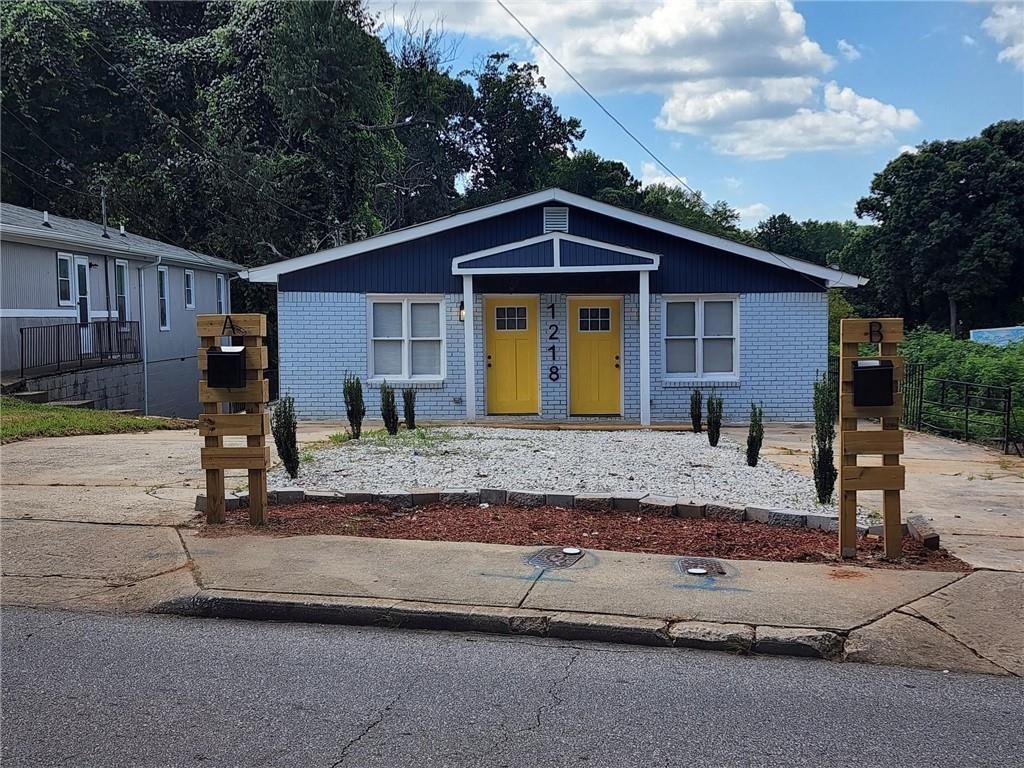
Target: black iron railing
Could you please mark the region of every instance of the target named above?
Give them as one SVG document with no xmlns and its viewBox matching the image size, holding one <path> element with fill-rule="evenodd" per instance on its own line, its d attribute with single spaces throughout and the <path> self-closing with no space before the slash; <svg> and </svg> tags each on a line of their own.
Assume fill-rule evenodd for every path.
<svg viewBox="0 0 1024 768">
<path fill-rule="evenodd" d="M 104 320 L 85 324 L 73 323 L 25 327 L 20 329 L 20 351 L 21 377 L 34 373 L 49 372 L 59 372 L 99 365 L 136 361 L 140 359 L 142 346 L 138 321 Z"/>
</svg>

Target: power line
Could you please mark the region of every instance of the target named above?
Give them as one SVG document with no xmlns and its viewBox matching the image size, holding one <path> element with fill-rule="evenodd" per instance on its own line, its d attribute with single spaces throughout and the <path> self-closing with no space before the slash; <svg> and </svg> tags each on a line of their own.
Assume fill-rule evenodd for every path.
<svg viewBox="0 0 1024 768">
<path fill-rule="evenodd" d="M 704 199 L 701 193 L 689 186 L 685 180 L 679 176 L 609 110 L 600 101 L 541 41 L 506 5 L 502 0 L 494 0 L 533 41 L 594 103 L 610 119 L 660 166 L 686 189 L 709 215 L 713 210 L 711 205 Z M 786 269 L 790 269 L 781 256 L 767 249 L 761 249 L 773 257 Z M 797 272 L 804 278 L 820 289 L 821 285 L 804 273 Z"/>
</svg>

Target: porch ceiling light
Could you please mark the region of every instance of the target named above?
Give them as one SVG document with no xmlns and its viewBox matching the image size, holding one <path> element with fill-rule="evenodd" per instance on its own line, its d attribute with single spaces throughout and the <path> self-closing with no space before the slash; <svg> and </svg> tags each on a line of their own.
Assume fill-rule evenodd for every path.
<svg viewBox="0 0 1024 768">
<path fill-rule="evenodd" d="M 459 322 L 465 322 L 465 302 L 460 300 L 459 311 Z"/>
</svg>

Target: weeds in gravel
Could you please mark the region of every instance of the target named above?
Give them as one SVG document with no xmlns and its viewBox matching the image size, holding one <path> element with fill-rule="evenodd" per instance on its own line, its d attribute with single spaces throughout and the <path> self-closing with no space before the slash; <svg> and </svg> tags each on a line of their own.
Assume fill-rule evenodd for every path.
<svg viewBox="0 0 1024 768">
<path fill-rule="evenodd" d="M 371 430 L 363 433 L 359 442 L 363 445 L 375 447 L 412 448 L 422 448 L 457 439 L 469 439 L 469 436 L 463 437 L 442 429 L 418 427 L 411 430 L 403 430 L 394 435 L 390 435 L 386 429 Z M 329 442 L 334 445 L 344 445 L 352 441 L 347 433 L 336 433 L 329 436 Z"/>
</svg>

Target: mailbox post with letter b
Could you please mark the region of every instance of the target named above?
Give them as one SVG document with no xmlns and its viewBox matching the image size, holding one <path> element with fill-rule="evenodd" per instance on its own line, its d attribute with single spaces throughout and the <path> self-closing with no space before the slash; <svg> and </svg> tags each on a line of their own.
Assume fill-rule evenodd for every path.
<svg viewBox="0 0 1024 768">
<path fill-rule="evenodd" d="M 904 404 L 901 389 L 904 367 L 902 358 L 898 356 L 898 344 L 905 337 L 902 318 L 863 319 L 849 318 L 840 321 L 839 457 L 840 555 L 845 558 L 856 556 L 857 526 L 857 491 L 879 490 L 883 493 L 884 547 L 887 559 L 899 559 L 902 549 L 901 492 L 905 485 L 905 468 L 900 465 L 900 456 L 904 451 L 904 435 L 899 426 Z M 881 461 L 869 466 L 859 465 L 858 456 L 880 455 Z M 860 429 L 861 420 L 878 418 L 881 429 Z M 877 355 L 861 356 L 863 345 L 876 346 Z"/>
</svg>

